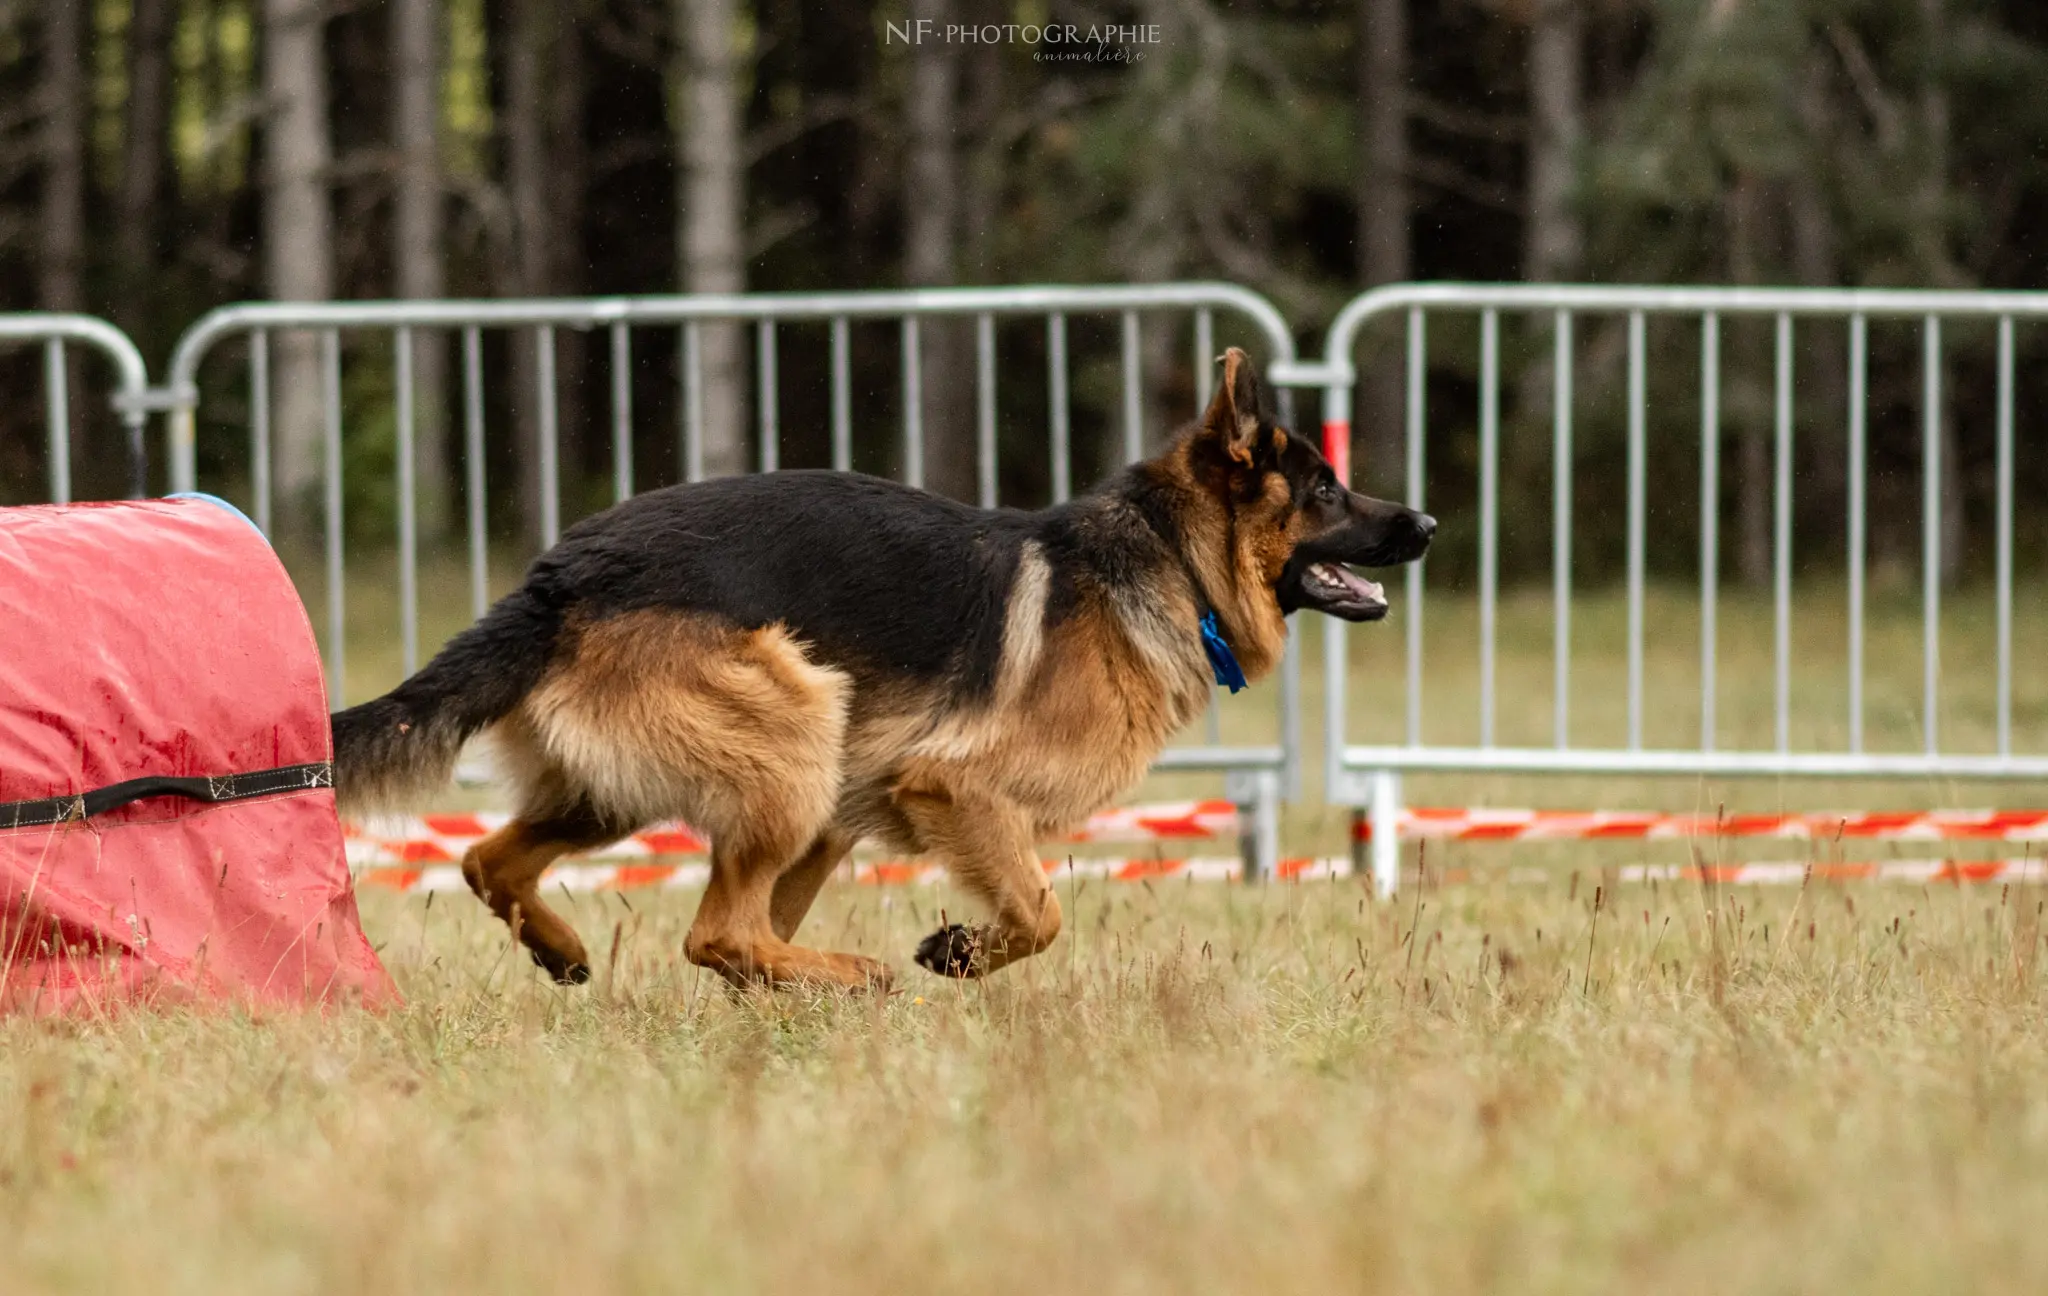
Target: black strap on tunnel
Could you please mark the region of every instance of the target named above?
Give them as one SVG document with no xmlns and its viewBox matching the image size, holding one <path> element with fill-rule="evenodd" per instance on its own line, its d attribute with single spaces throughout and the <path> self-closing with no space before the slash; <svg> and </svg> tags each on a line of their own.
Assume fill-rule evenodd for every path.
<svg viewBox="0 0 2048 1296">
<path fill-rule="evenodd" d="M 217 804 L 282 793 L 333 786 L 332 763 L 318 762 L 222 776 L 179 777 L 155 776 L 129 780 L 74 796 L 0 803 L 0 830 L 55 825 L 97 816 L 145 798 L 175 797 Z"/>
</svg>

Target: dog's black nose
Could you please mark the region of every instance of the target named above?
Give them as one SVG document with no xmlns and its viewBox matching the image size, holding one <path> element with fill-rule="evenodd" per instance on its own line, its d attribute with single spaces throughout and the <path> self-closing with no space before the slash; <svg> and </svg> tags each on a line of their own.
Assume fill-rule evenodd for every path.
<svg viewBox="0 0 2048 1296">
<path fill-rule="evenodd" d="M 1414 525 L 1421 538 L 1426 541 L 1432 538 L 1437 526 L 1437 521 L 1432 516 L 1425 514 L 1416 514 L 1414 520 Z"/>
</svg>

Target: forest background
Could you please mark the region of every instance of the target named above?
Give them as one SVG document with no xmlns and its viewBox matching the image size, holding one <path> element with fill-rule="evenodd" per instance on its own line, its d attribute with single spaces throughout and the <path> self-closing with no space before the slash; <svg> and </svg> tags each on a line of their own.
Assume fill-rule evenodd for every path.
<svg viewBox="0 0 2048 1296">
<path fill-rule="evenodd" d="M 0 0 L 0 309 L 89 310 L 128 329 L 158 371 L 179 331 L 211 306 L 241 300 L 844 289 L 914 285 L 1229 279 L 1269 295 L 1315 348 L 1332 313 L 1362 287 L 1412 279 L 2048 288 L 2048 8 L 2033 0 L 1369 0 L 1232 5 L 1206 0 L 1101 4 L 940 0 Z M 1871 334 L 1871 547 L 1880 570 L 1916 564 L 1922 446 L 1920 340 L 1912 326 L 1879 323 Z M 1943 564 L 1954 580 L 1988 567 L 1993 451 L 1993 333 L 1952 327 L 1945 340 Z M 1755 582 L 1769 578 L 1772 356 L 1768 321 L 1728 326 L 1723 461 L 1728 571 Z M 1511 328 L 1503 540 L 1507 578 L 1548 571 L 1547 319 Z M 1692 562 L 1697 494 L 1696 329 L 1655 326 L 1652 562 L 1674 571 Z M 1797 516 L 1802 537 L 1844 535 L 1847 330 L 1815 323 L 1798 332 Z M 491 515 L 508 543 L 530 541 L 538 518 L 531 346 L 491 339 Z M 602 505 L 610 472 L 605 337 L 558 338 L 567 518 Z M 925 341 L 927 481 L 966 496 L 973 483 L 972 333 L 934 326 Z M 390 372 L 387 347 L 352 353 L 347 393 L 351 532 L 389 534 Z M 279 339 L 276 478 L 283 526 L 311 526 L 318 463 L 313 338 Z M 1029 505 L 1046 497 L 1042 331 L 1005 330 L 1003 499 Z M 1618 500 L 1623 471 L 1619 322 L 1582 331 L 1581 496 Z M 461 442 L 448 339 L 423 340 L 420 480 L 429 542 L 460 516 Z M 1472 494 L 1472 349 L 1454 327 L 1435 338 L 1430 499 L 1442 512 Z M 1367 485 L 1397 493 L 1401 459 L 1398 348 L 1376 332 L 1365 339 L 1356 451 Z M 747 467 L 751 340 L 737 328 L 706 334 L 707 466 Z M 37 356 L 0 356 L 1 493 L 5 503 L 38 497 L 43 439 Z M 1077 475 L 1108 467 L 1117 441 L 1113 320 L 1075 326 Z M 785 466 L 826 460 L 823 342 L 792 336 L 784 363 Z M 855 345 L 863 467 L 888 472 L 898 359 L 885 328 Z M 1196 379 L 1184 330 L 1147 326 L 1148 436 L 1159 439 L 1193 404 Z M 1050 58 L 1046 40 L 903 39 L 916 21 L 946 27 L 1054 23 L 1132 33 L 1085 61 Z M 648 344 L 634 355 L 635 409 L 646 428 L 676 427 L 677 347 Z M 120 493 L 119 427 L 103 408 L 86 409 L 75 471 L 83 495 Z M 2026 420 L 2048 397 L 2033 330 L 2020 329 L 2021 498 L 2048 491 Z M 233 475 L 247 415 L 225 381 L 201 440 L 203 473 Z M 641 483 L 676 479 L 675 436 L 641 435 Z M 1598 516 L 1582 528 L 1589 577 L 1616 566 Z M 1801 567 L 1841 562 L 1839 539 L 1800 544 Z M 1469 557 L 1449 528 L 1439 564 L 1454 581 Z M 2023 565 L 2048 534 L 2022 515 Z"/>
</svg>

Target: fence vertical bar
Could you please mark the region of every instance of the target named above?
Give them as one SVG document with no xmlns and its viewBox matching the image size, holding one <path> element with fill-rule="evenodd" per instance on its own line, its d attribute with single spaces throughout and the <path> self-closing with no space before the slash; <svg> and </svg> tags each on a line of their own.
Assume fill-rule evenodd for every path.
<svg viewBox="0 0 2048 1296">
<path fill-rule="evenodd" d="M 1124 463 L 1133 463 L 1144 457 L 1140 350 L 1141 346 L 1140 317 L 1136 311 L 1125 311 L 1122 317 L 1122 358 L 1124 445 Z"/>
<path fill-rule="evenodd" d="M 1865 611 L 1867 543 L 1867 498 L 1868 334 L 1867 318 L 1859 312 L 1850 319 L 1850 397 L 1848 443 L 1848 634 L 1849 752 L 1861 753 L 1864 739 Z"/>
<path fill-rule="evenodd" d="M 850 471 L 852 467 L 850 340 L 849 322 L 845 316 L 832 318 L 830 327 L 832 426 L 832 461 L 835 471 Z"/>
<path fill-rule="evenodd" d="M 1626 505 L 1627 633 L 1627 713 L 1628 745 L 1631 750 L 1641 750 L 1643 738 L 1643 651 L 1646 527 L 1646 448 L 1647 434 L 1646 317 L 1642 311 L 1631 312 L 1628 323 L 1627 501 Z"/>
<path fill-rule="evenodd" d="M 1371 862 L 1375 893 L 1382 899 L 1394 896 L 1399 884 L 1400 858 L 1399 826 L 1402 800 L 1402 780 L 1398 772 L 1380 769 L 1372 774 L 1370 794 Z"/>
<path fill-rule="evenodd" d="M 1344 788 L 1343 739 L 1346 732 L 1347 644 L 1342 618 L 1322 616 L 1324 647 L 1324 794 L 1326 802 L 1341 805 L 1349 793 Z M 1323 414 L 1326 425 L 1350 426 L 1352 385 L 1340 382 L 1324 389 Z M 1350 466 L 1348 462 L 1336 464 L 1342 486 L 1351 487 Z M 1355 853 L 1354 864 L 1363 862 Z"/>
<path fill-rule="evenodd" d="M 1554 745 L 1561 749 L 1569 745 L 1569 719 L 1573 516 L 1574 322 L 1571 313 L 1560 309 L 1555 315 L 1553 371 L 1553 567 Z"/>
<path fill-rule="evenodd" d="M 166 469 L 171 492 L 196 491 L 196 393 L 189 398 L 182 396 L 169 419 Z"/>
<path fill-rule="evenodd" d="M 1232 795 L 1237 802 L 1239 817 L 1241 880 L 1246 883 L 1269 881 L 1276 875 L 1279 861 L 1279 808 L 1282 797 L 1280 776 L 1269 770 L 1259 770 L 1236 782 Z"/>
<path fill-rule="evenodd" d="M 486 475 L 480 329 L 472 325 L 463 329 L 465 473 L 472 617 L 480 619 L 489 607 Z"/>
<path fill-rule="evenodd" d="M 416 671 L 418 662 L 418 595 L 414 361 L 411 328 L 400 325 L 394 332 L 394 361 L 396 436 L 395 457 L 398 516 L 398 563 L 402 671 L 408 678 Z"/>
<path fill-rule="evenodd" d="M 1418 511 L 1425 511 L 1425 466 L 1424 461 L 1426 417 L 1427 323 L 1423 309 L 1411 309 L 1408 316 L 1406 432 L 1407 505 Z M 1404 575 L 1408 616 L 1405 657 L 1407 742 L 1411 746 L 1422 746 L 1422 686 L 1424 575 L 1425 559 L 1408 564 Z"/>
<path fill-rule="evenodd" d="M 1776 749 L 1782 753 L 1790 749 L 1790 644 L 1794 411 L 1793 372 L 1793 321 L 1789 313 L 1779 313 L 1776 323 L 1776 367 L 1773 561 L 1774 565 L 1774 726 Z"/>
<path fill-rule="evenodd" d="M 1300 634 L 1290 634 L 1286 640 L 1280 680 L 1282 765 L 1280 776 L 1285 799 L 1297 799 L 1301 793 L 1302 720 L 1300 707 L 1302 643 Z"/>
<path fill-rule="evenodd" d="M 129 460 L 129 483 L 127 499 L 139 500 L 148 495 L 147 427 L 149 411 L 138 408 L 123 408 L 120 413 L 127 435 L 127 452 Z"/>
<path fill-rule="evenodd" d="M 2001 316 L 1998 331 L 1998 376 L 1996 453 L 1997 718 L 1997 752 L 2002 757 L 2011 756 L 2013 564 L 2015 377 L 2015 326 L 2012 316 Z"/>
<path fill-rule="evenodd" d="M 256 329 L 250 334 L 251 482 L 255 523 L 268 536 L 272 530 L 271 418 L 268 330 Z"/>
<path fill-rule="evenodd" d="M 1480 550 L 1479 631 L 1480 746 L 1492 747 L 1495 740 L 1496 612 L 1498 573 L 1499 339 L 1499 310 L 1488 308 L 1482 315 L 1481 347 L 1480 470 Z"/>
<path fill-rule="evenodd" d="M 1701 750 L 1711 752 L 1715 747 L 1717 695 L 1717 632 L 1719 544 L 1719 458 L 1721 427 L 1720 398 L 1720 315 L 1709 311 L 1702 317 L 1701 367 L 1700 530 L 1701 706 Z"/>
<path fill-rule="evenodd" d="M 328 659 L 330 701 L 337 710 L 345 704 L 345 591 L 344 587 L 341 394 L 339 335 L 334 329 L 321 331 L 322 388 L 325 467 L 324 500 L 329 636 Z"/>
<path fill-rule="evenodd" d="M 622 501 L 634 494 L 634 476 L 632 420 L 631 358 L 629 328 L 624 322 L 615 322 L 610 329 L 611 377 L 613 484 L 614 503 Z"/>
<path fill-rule="evenodd" d="M 685 481 L 693 483 L 704 479 L 703 440 L 704 400 L 702 374 L 702 340 L 700 323 L 694 320 L 685 323 L 682 330 L 683 436 L 682 456 Z"/>
<path fill-rule="evenodd" d="M 1207 406 L 1213 393 L 1215 355 L 1213 331 L 1213 311 L 1204 308 L 1196 310 L 1194 326 L 1195 363 L 1194 368 L 1194 388 L 1196 395 L 1196 412 L 1198 416 Z"/>
<path fill-rule="evenodd" d="M 559 433 L 557 402 L 556 361 L 553 327 L 544 325 L 536 329 L 537 381 L 539 408 L 539 460 L 542 549 L 551 549 L 559 539 L 560 529 Z"/>
<path fill-rule="evenodd" d="M 921 351 L 918 321 L 915 316 L 905 316 L 901 325 L 904 481 L 914 487 L 923 487 L 923 457 Z"/>
<path fill-rule="evenodd" d="M 1930 756 L 1938 751 L 1938 705 L 1942 503 L 1942 342 L 1940 317 L 1929 314 L 1924 321 L 1923 464 L 1923 698 L 1925 749 Z"/>
<path fill-rule="evenodd" d="M 757 397 L 760 441 L 758 460 L 761 472 L 773 472 L 779 470 L 779 436 L 778 367 L 776 327 L 772 320 L 760 320 L 757 325 Z"/>
<path fill-rule="evenodd" d="M 62 338 L 46 339 L 44 349 L 49 493 L 52 503 L 69 504 L 71 494 L 68 384 L 66 370 L 65 346 Z"/>
<path fill-rule="evenodd" d="M 1050 425 L 1051 485 L 1053 503 L 1065 503 L 1071 496 L 1070 427 L 1068 401 L 1067 344 L 1066 316 L 1055 311 L 1047 317 L 1048 391 Z"/>
<path fill-rule="evenodd" d="M 993 315 L 983 312 L 976 317 L 977 376 L 977 406 L 976 453 L 978 502 L 982 508 L 993 509 L 997 506 L 998 491 L 996 431 L 996 353 Z"/>
</svg>

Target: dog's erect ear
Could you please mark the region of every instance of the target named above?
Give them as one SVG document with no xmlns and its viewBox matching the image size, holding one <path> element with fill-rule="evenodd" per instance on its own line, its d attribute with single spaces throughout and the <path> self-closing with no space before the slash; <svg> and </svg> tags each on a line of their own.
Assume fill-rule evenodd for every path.
<svg viewBox="0 0 2048 1296">
<path fill-rule="evenodd" d="M 1204 418 L 1204 425 L 1215 436 L 1231 458 L 1248 467 L 1252 464 L 1258 428 L 1258 380 L 1249 357 L 1244 350 L 1232 346 L 1219 358 L 1222 369 L 1221 380 Z"/>
</svg>

